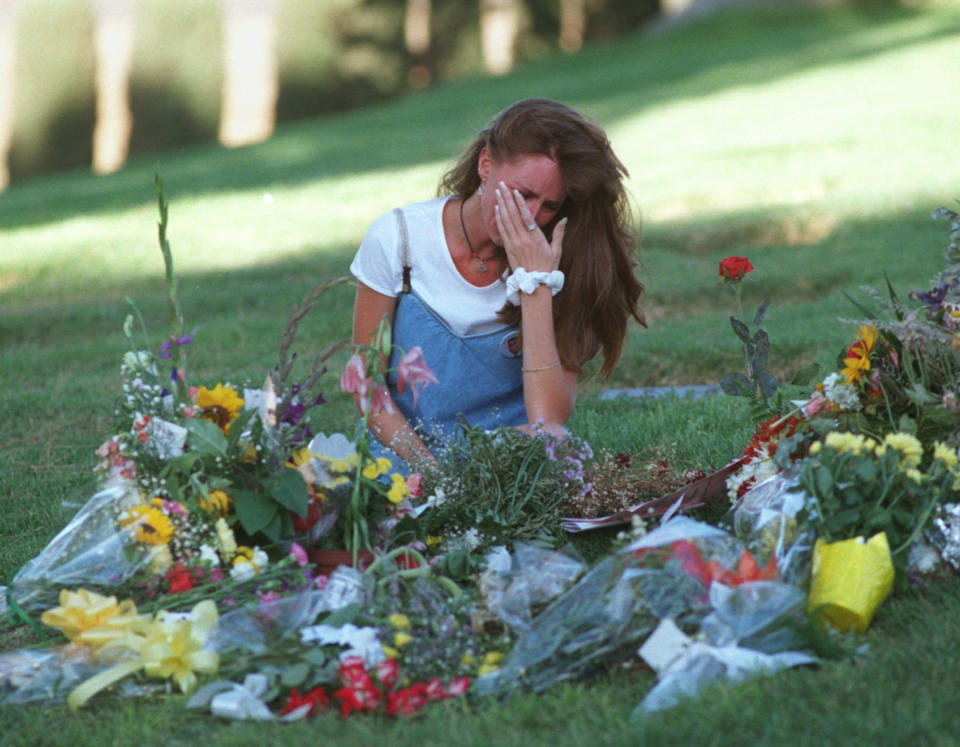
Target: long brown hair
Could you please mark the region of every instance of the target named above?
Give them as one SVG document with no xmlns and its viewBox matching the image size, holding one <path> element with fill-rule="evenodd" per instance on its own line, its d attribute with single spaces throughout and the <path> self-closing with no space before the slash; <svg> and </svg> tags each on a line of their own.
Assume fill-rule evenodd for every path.
<svg viewBox="0 0 960 747">
<path fill-rule="evenodd" d="M 628 171 L 613 152 L 604 131 L 567 106 L 548 99 L 534 98 L 519 101 L 496 115 L 442 180 L 439 191 L 466 199 L 481 186 L 477 166 L 481 150 L 486 147 L 493 158 L 502 162 L 527 154 L 544 154 L 558 164 L 568 196 L 554 220 L 543 229 L 549 240 L 555 223 L 565 215 L 568 219 L 560 265 L 566 279 L 563 291 L 554 299 L 554 322 L 560 359 L 565 367 L 580 374 L 583 364 L 603 350 L 602 374 L 609 377 L 621 356 L 629 316 L 647 326 L 638 302 L 644 288 L 633 273 L 639 258 L 639 237 L 634 234 L 629 203 L 622 181 Z M 519 323 L 520 307 L 507 304 L 498 315 L 506 323 Z"/>
</svg>

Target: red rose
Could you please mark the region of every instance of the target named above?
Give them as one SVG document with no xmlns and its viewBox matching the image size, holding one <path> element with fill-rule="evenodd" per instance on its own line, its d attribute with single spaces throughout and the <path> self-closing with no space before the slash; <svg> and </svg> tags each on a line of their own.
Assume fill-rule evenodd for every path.
<svg viewBox="0 0 960 747">
<path fill-rule="evenodd" d="M 740 280 L 745 275 L 754 269 L 748 258 L 744 257 L 732 256 L 726 258 L 719 263 L 719 276 L 727 280 Z"/>
</svg>

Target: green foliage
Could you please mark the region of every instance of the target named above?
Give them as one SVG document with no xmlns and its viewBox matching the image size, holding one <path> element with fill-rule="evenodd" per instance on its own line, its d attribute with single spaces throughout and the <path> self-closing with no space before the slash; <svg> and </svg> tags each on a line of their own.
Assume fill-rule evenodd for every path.
<svg viewBox="0 0 960 747">
<path fill-rule="evenodd" d="M 534 540 L 562 544 L 565 536 L 559 526 L 560 506 L 572 492 L 584 490 L 583 465 L 593 456 L 590 447 L 576 438 L 560 439 L 548 433 L 541 433 L 531 436 L 513 429 L 503 428 L 488 432 L 478 428 L 464 427 L 458 440 L 447 450 L 437 469 L 425 473 L 425 493 L 443 497 L 435 506 L 421 516 L 422 530 L 427 535 L 444 534 L 445 548 L 464 541 L 479 552 L 491 546 Z"/>
<path fill-rule="evenodd" d="M 960 479 L 956 470 L 956 452 L 944 447 L 933 450 L 924 458 L 923 447 L 914 437 L 903 433 L 891 434 L 879 445 L 872 439 L 850 433 L 832 432 L 823 440 L 811 446 L 811 457 L 801 463 L 800 481 L 806 492 L 814 498 L 818 536 L 829 542 L 858 537 L 869 537 L 878 532 L 885 531 L 897 568 L 904 569 L 906 562 L 906 550 L 927 523 L 936 505 L 956 500 Z"/>
</svg>

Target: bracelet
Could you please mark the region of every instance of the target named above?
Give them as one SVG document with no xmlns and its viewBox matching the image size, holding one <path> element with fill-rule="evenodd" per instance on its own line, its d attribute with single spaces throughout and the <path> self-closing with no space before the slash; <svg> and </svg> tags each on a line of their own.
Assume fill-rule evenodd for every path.
<svg viewBox="0 0 960 747">
<path fill-rule="evenodd" d="M 531 294 L 541 285 L 546 285 L 551 288 L 552 295 L 556 295 L 562 289 L 564 282 L 564 273 L 559 270 L 548 272 L 537 271 L 529 272 L 522 267 L 518 267 L 506 280 L 507 292 L 507 300 L 514 306 L 520 306 L 520 293 Z"/>
<path fill-rule="evenodd" d="M 521 371 L 524 373 L 542 371 L 552 369 L 561 366 L 561 362 L 562 361 L 558 360 L 551 364 L 545 366 L 530 368 L 521 367 Z"/>
</svg>

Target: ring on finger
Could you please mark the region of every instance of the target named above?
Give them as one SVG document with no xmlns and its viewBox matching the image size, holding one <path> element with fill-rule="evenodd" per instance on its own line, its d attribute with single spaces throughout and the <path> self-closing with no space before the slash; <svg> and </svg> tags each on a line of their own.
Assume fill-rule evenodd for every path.
<svg viewBox="0 0 960 747">
<path fill-rule="evenodd" d="M 532 222 L 526 225 L 525 226 L 526 230 L 529 231 L 535 230 L 537 227 L 537 223 L 534 221 L 530 221 Z"/>
</svg>

